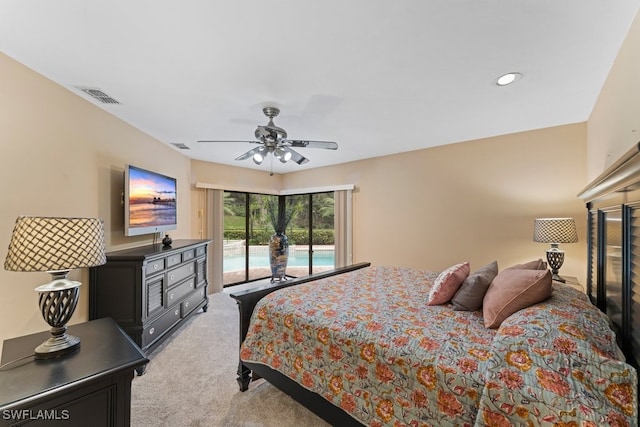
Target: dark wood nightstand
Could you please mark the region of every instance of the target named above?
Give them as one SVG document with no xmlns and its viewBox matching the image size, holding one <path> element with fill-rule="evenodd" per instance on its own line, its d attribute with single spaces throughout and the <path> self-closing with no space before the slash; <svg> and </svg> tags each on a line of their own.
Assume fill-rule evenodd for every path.
<svg viewBox="0 0 640 427">
<path fill-rule="evenodd" d="M 0 371 L 0 425 L 59 426 L 130 426 L 131 384 L 135 369 L 141 369 L 149 362 L 145 355 L 126 333 L 110 318 L 104 318 L 68 327 L 68 332 L 81 338 L 80 350 L 60 358 L 45 360 L 24 359 L 6 366 Z M 33 353 L 34 348 L 50 336 L 48 331 L 3 341 L 2 365 Z"/>
<path fill-rule="evenodd" d="M 565 283 L 564 284 L 572 287 L 584 293 L 585 291 L 584 287 L 579 283 L 577 277 L 571 276 L 566 276 L 562 275 L 561 277 L 565 279 Z"/>
</svg>

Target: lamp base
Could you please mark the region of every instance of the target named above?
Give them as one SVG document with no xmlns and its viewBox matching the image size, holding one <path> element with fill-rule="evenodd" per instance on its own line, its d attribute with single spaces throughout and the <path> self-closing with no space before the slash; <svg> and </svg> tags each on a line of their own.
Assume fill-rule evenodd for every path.
<svg viewBox="0 0 640 427">
<path fill-rule="evenodd" d="M 557 274 L 552 274 L 552 280 L 554 281 L 563 282 L 561 283 L 566 283 L 566 279 L 565 279 Z"/>
<path fill-rule="evenodd" d="M 558 274 L 559 270 L 563 264 L 565 255 L 564 251 L 560 250 L 557 243 L 552 243 L 550 249 L 546 251 L 547 256 L 547 260 L 548 264 L 551 269 L 552 273 L 552 279 L 563 283 L 566 281 Z"/>
<path fill-rule="evenodd" d="M 78 300 L 80 283 L 66 279 L 67 270 L 63 271 L 50 272 L 53 277 L 53 281 L 35 289 L 39 294 L 39 305 L 42 316 L 51 328 L 51 337 L 35 349 L 35 359 L 49 359 L 63 356 L 77 350 L 80 346 L 80 338 L 66 333 L 66 324 L 70 319 L 76 307 Z"/>
<path fill-rule="evenodd" d="M 35 348 L 35 359 L 39 360 L 57 358 L 68 354 L 74 352 L 80 348 L 80 338 L 72 335 L 68 335 L 64 331 L 62 335 L 53 336 Z"/>
</svg>

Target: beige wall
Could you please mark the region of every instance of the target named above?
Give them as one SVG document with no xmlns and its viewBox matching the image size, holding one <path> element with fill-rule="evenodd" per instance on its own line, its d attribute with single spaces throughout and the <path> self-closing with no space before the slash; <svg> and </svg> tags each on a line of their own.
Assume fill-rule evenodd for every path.
<svg viewBox="0 0 640 427">
<path fill-rule="evenodd" d="M 569 216 L 576 218 L 580 237 L 586 234 L 586 210 L 575 194 L 584 185 L 586 157 L 584 124 L 576 124 L 445 146 L 288 174 L 283 177 L 284 188 L 311 187 L 336 184 L 355 184 L 354 201 L 354 261 L 370 261 L 375 264 L 398 265 L 435 270 L 441 270 L 454 263 L 469 260 L 473 269 L 496 259 L 501 267 L 545 256 L 547 245 L 532 242 L 533 222 L 536 217 Z M 577 244 L 564 245 L 567 257 L 562 272 L 585 280 L 586 243 L 582 240 Z"/>
<path fill-rule="evenodd" d="M 3 184 L 0 213 L 0 262 L 4 262 L 6 251 L 16 218 L 21 215 L 66 216 L 99 216 L 105 220 L 107 249 L 114 249 L 151 244 L 151 236 L 125 237 L 123 233 L 123 213 L 120 201 L 123 184 L 123 167 L 128 163 L 177 177 L 179 185 L 179 228 L 171 235 L 177 238 L 191 238 L 190 161 L 184 156 L 114 117 L 91 103 L 44 78 L 4 55 L 0 54 L 0 157 L 2 161 L 0 180 Z M 37 295 L 33 289 L 49 280 L 49 274 L 8 272 L 1 268 L 0 273 L 0 340 L 48 329 L 37 308 Z M 72 271 L 70 277 L 83 283 L 79 305 L 71 323 L 88 320 L 88 270 Z"/>
<path fill-rule="evenodd" d="M 621 48 L 589 119 L 587 129 L 588 177 L 590 181 L 597 176 L 635 144 L 640 142 L 640 77 L 640 21 L 640 15 L 638 13 Z"/>
</svg>

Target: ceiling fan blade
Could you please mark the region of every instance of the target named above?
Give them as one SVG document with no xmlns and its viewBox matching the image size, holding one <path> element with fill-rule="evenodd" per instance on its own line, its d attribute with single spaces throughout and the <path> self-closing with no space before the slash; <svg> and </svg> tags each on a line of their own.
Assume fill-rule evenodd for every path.
<svg viewBox="0 0 640 427">
<path fill-rule="evenodd" d="M 243 154 L 234 159 L 237 160 L 243 160 L 251 158 L 256 153 L 264 151 L 265 149 L 262 145 L 258 147 L 254 148 Z"/>
<path fill-rule="evenodd" d="M 292 149 L 287 147 L 286 150 L 291 153 L 291 160 L 301 165 L 302 164 L 309 162 L 309 159 L 306 158 L 299 153 Z"/>
<path fill-rule="evenodd" d="M 292 147 L 305 148 L 319 148 L 324 149 L 337 150 L 338 146 L 337 142 L 325 141 L 321 141 L 299 140 L 285 140 L 281 141 L 287 144 Z"/>
<path fill-rule="evenodd" d="M 251 143 L 255 143 L 259 144 L 262 143 L 258 141 L 236 140 L 198 140 L 197 143 L 216 143 L 229 142 L 236 143 L 234 142 Z"/>
</svg>

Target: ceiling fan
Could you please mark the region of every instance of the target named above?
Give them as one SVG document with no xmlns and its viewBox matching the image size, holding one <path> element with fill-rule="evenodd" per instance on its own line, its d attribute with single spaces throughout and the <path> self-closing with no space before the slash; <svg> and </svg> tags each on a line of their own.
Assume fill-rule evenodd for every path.
<svg viewBox="0 0 640 427">
<path fill-rule="evenodd" d="M 252 141 L 231 141 L 199 140 L 198 143 L 222 142 L 243 142 L 259 144 L 261 146 L 256 147 L 237 157 L 235 160 L 243 160 L 252 158 L 255 163 L 260 165 L 264 160 L 269 153 L 278 160 L 283 163 L 291 160 L 298 164 L 303 164 L 310 161 L 292 148 L 318 148 L 336 150 L 338 146 L 337 142 L 323 141 L 299 140 L 287 139 L 287 134 L 285 130 L 274 125 L 273 118 L 279 115 L 280 110 L 275 107 L 264 107 L 263 112 L 270 122 L 263 126 L 258 126 L 254 133 L 256 140 Z"/>
</svg>

